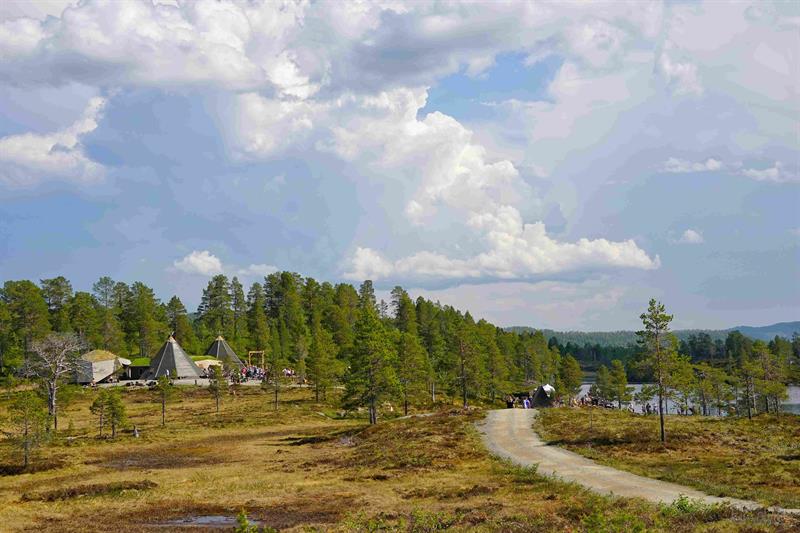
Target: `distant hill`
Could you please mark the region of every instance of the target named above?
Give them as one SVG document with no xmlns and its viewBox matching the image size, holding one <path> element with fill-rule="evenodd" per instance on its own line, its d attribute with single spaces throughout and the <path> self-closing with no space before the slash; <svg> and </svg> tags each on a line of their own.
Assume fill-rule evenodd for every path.
<svg viewBox="0 0 800 533">
<path fill-rule="evenodd" d="M 739 326 L 727 329 L 717 330 L 705 330 L 697 329 L 675 330 L 674 332 L 680 340 L 686 340 L 689 336 L 701 333 L 706 333 L 710 335 L 712 340 L 725 339 L 729 332 L 737 330 L 748 337 L 767 341 L 773 339 L 776 335 L 790 339 L 795 332 L 800 333 L 800 321 L 778 323 L 766 326 Z M 602 346 L 626 346 L 630 344 L 635 344 L 637 339 L 635 331 L 600 331 L 592 332 L 570 331 L 559 331 L 544 329 L 543 333 L 546 338 L 556 337 L 561 344 L 569 342 L 581 345 L 586 344 L 598 344 Z M 536 328 L 521 326 L 505 328 L 510 331 L 520 332 L 527 331 L 535 331 Z"/>
</svg>

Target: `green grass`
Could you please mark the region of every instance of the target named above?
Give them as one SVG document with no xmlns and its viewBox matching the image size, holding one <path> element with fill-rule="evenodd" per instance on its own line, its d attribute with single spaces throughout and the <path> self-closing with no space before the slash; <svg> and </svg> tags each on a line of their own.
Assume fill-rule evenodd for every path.
<svg viewBox="0 0 800 533">
<path fill-rule="evenodd" d="M 753 419 L 671 416 L 666 419 L 667 446 L 660 444 L 657 417 L 637 415 L 623 411 L 600 409 L 588 409 L 561 408 L 542 410 L 535 427 L 548 442 L 562 446 L 602 463 L 642 475 L 693 487 L 713 495 L 755 500 L 765 504 L 800 509 L 800 417 L 792 415 L 771 416 L 761 415 Z"/>
<path fill-rule="evenodd" d="M 278 411 L 272 410 L 271 395 L 254 388 L 240 388 L 236 395 L 223 398 L 221 414 L 213 414 L 213 400 L 206 390 L 182 386 L 180 397 L 168 406 L 167 428 L 160 428 L 160 408 L 153 394 L 143 390 L 122 390 L 129 417 L 128 428 L 118 439 L 99 438 L 88 407 L 97 391 L 83 390 L 61 416 L 63 427 L 74 427 L 43 449 L 37 461 L 51 466 L 38 472 L 0 476 L 0 529 L 50 531 L 165 531 L 159 524 L 198 515 L 221 515 L 234 518 L 243 510 L 251 520 L 282 531 L 621 531 L 688 531 L 692 530 L 741 531 L 790 530 L 800 524 L 790 518 L 761 514 L 745 514 L 730 510 L 712 513 L 685 504 L 671 510 L 638 500 L 605 497 L 490 457 L 483 447 L 473 423 L 483 416 L 480 410 L 465 411 L 441 405 L 434 416 L 393 419 L 368 428 L 363 419 L 332 419 L 323 413 L 336 411 L 336 404 L 316 404 L 309 389 L 293 389 L 284 395 Z M 10 464 L 18 460 L 18 452 L 0 440 L 0 463 Z M 142 437 L 133 439 L 129 429 L 135 423 Z M 1 399 L 0 415 L 4 414 L 9 399 Z"/>
</svg>

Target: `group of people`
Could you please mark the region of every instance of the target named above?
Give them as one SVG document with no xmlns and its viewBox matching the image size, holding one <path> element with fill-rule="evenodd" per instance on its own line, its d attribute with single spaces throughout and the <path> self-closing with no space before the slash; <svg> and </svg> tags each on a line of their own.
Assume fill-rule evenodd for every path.
<svg viewBox="0 0 800 533">
<path fill-rule="evenodd" d="M 519 403 L 522 409 L 527 409 L 532 408 L 532 403 L 529 397 L 525 396 L 520 399 Z M 512 395 L 508 395 L 505 400 L 506 402 L 507 408 L 515 408 L 517 405 L 518 399 Z"/>
</svg>

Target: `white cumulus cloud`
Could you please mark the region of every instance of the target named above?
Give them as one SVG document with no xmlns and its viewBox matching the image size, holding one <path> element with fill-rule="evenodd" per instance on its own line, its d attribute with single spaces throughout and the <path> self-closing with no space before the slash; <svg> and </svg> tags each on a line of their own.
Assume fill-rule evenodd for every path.
<svg viewBox="0 0 800 533">
<path fill-rule="evenodd" d="M 174 261 L 172 267 L 177 270 L 186 273 L 207 276 L 211 276 L 219 274 L 224 274 L 232 276 L 261 277 L 277 272 L 279 269 L 273 265 L 265 264 L 251 264 L 245 267 L 238 267 L 234 265 L 224 264 L 218 257 L 207 250 L 194 250 L 181 259 Z"/>
<path fill-rule="evenodd" d="M 779 162 L 775 162 L 772 167 L 762 168 L 745 168 L 740 171 L 742 175 L 758 181 L 764 181 L 777 183 L 781 183 L 799 181 L 798 173 L 789 171 L 785 168 L 783 164 Z"/>
<path fill-rule="evenodd" d="M 704 242 L 703 235 L 699 231 L 692 229 L 686 229 L 681 236 L 677 241 L 678 243 L 683 244 L 700 244 Z"/>
<path fill-rule="evenodd" d="M 194 250 L 183 258 L 179 260 L 174 261 L 173 266 L 176 269 L 189 274 L 197 274 L 206 276 L 210 276 L 222 273 L 223 271 L 222 263 L 219 258 L 207 250 L 198 251 Z"/>
<path fill-rule="evenodd" d="M 91 99 L 82 116 L 74 123 L 59 131 L 41 134 L 37 133 L 27 133 L 12 135 L 0 138 L 0 183 L 15 187 L 28 187 L 47 180 L 66 180 L 81 183 L 89 183 L 102 180 L 104 176 L 103 166 L 89 159 L 81 142 L 82 137 L 96 129 L 101 112 L 106 102 L 104 98 L 97 97 Z"/>
<path fill-rule="evenodd" d="M 723 165 L 722 161 L 713 158 L 709 158 L 704 161 L 694 162 L 687 160 L 673 157 L 669 157 L 661 166 L 662 171 L 670 173 L 686 173 L 697 172 L 714 171 L 722 169 Z"/>
</svg>

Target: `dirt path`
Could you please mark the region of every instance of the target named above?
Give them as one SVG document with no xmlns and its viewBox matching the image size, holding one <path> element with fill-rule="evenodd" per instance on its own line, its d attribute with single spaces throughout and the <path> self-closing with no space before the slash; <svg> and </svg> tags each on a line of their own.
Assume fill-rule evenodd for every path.
<svg viewBox="0 0 800 533">
<path fill-rule="evenodd" d="M 759 509 L 764 506 L 752 501 L 711 496 L 694 489 L 671 483 L 644 477 L 605 466 L 567 450 L 545 444 L 531 427 L 537 410 L 505 409 L 490 411 L 478 427 L 482 434 L 485 445 L 494 454 L 524 466 L 538 465 L 538 473 L 577 483 L 600 493 L 642 498 L 653 502 L 669 504 L 683 495 L 689 498 L 698 499 L 710 504 L 719 503 L 728 503 L 739 509 Z M 800 509 L 768 508 L 773 511 L 800 515 Z"/>
</svg>

